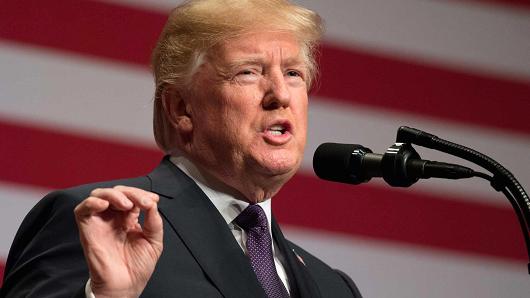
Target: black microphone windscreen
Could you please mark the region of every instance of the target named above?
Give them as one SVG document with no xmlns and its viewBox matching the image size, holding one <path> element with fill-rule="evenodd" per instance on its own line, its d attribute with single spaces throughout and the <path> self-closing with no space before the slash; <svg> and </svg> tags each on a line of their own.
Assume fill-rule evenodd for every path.
<svg viewBox="0 0 530 298">
<path fill-rule="evenodd" d="M 322 143 L 316 150 L 313 157 L 313 168 L 316 175 L 322 179 L 346 183 L 361 183 L 353 180 L 352 177 L 352 167 L 351 160 L 353 152 L 358 149 L 361 150 L 367 150 L 371 152 L 370 150 L 360 145 L 354 144 L 326 143 Z"/>
</svg>

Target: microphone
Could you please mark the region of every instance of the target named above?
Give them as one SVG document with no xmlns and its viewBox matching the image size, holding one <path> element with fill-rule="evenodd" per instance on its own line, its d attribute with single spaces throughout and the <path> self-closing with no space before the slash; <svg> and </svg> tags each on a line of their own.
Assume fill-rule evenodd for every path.
<svg viewBox="0 0 530 298">
<path fill-rule="evenodd" d="M 320 179 L 352 184 L 358 184 L 367 182 L 374 177 L 382 177 L 390 186 L 409 187 L 420 179 L 436 178 L 455 179 L 467 178 L 475 176 L 475 171 L 466 167 L 454 164 L 427 160 L 423 160 L 409 143 L 397 143 L 390 147 L 385 154 L 375 154 L 369 148 L 356 144 L 323 143 L 319 146 L 315 152 L 313 159 L 313 167 L 316 174 Z"/>
</svg>

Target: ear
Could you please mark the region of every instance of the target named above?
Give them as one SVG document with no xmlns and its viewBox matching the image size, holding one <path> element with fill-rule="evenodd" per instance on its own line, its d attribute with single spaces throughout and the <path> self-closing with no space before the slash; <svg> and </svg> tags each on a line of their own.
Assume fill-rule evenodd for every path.
<svg viewBox="0 0 530 298">
<path fill-rule="evenodd" d="M 169 85 L 163 91 L 161 95 L 162 105 L 168 119 L 175 128 L 177 132 L 187 134 L 191 133 L 193 129 L 192 115 L 192 111 L 191 106 L 186 97 L 182 96 L 182 93 L 178 91 L 176 87 Z"/>
</svg>

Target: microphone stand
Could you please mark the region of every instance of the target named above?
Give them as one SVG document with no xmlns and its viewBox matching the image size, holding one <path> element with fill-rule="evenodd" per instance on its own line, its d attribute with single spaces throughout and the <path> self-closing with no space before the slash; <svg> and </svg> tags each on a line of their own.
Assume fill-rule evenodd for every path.
<svg viewBox="0 0 530 298">
<path fill-rule="evenodd" d="M 395 146 L 401 143 L 408 144 L 413 144 L 439 151 L 467 160 L 491 172 L 493 176 L 474 171 L 475 176 L 480 177 L 489 181 L 491 186 L 497 191 L 502 192 L 507 198 L 511 204 L 517 216 L 525 241 L 529 260 L 528 267 L 528 271 L 530 275 L 530 200 L 528 195 L 512 173 L 497 162 L 491 158 L 477 151 L 461 145 L 439 138 L 436 136 L 414 128 L 403 126 L 398 129 Z M 401 185 L 405 187 L 410 185 Z"/>
</svg>

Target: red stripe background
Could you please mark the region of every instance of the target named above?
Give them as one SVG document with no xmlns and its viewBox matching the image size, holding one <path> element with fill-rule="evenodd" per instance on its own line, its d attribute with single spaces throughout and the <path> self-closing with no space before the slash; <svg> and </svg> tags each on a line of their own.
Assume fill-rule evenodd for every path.
<svg viewBox="0 0 530 298">
<path fill-rule="evenodd" d="M 417 114 L 466 123 L 492 127 L 530 134 L 530 122 L 526 120 L 526 114 L 530 106 L 530 84 L 526 82 L 519 82 L 444 69 L 377 56 L 351 49 L 347 50 L 328 44 L 323 48 L 321 60 L 322 79 L 317 95 L 327 96 L 336 100 Z"/>
<path fill-rule="evenodd" d="M 518 7 L 529 8 L 530 6 L 530 1 L 526 0 L 467 0 L 465 1 L 478 2 L 489 3 L 506 6 L 505 5 Z M 443 1 L 445 0 L 441 0 L 439 1 Z"/>
<path fill-rule="evenodd" d="M 154 46 L 167 17 L 159 13 L 101 2 L 81 0 L 45 0 L 41 1 L 23 0 L 4 0 L 0 12 L 0 38 L 26 43 L 59 49 L 91 56 L 96 56 L 141 65 L 148 65 L 151 50 Z"/>
<path fill-rule="evenodd" d="M 77 134 L 63 133 L 48 129 L 36 128 L 26 124 L 12 123 L 0 120 L 0 134 L 7 142 L 0 147 L 0 162 L 6 170 L 0 172 L 0 180 L 54 189 L 67 187 L 92 181 L 115 179 L 126 176 L 142 175 L 149 172 L 160 160 L 162 153 L 156 149 L 95 138 L 82 136 Z M 104 164 L 105 170 L 101 169 Z"/>
<path fill-rule="evenodd" d="M 0 259 L 0 277 L 3 277 L 5 268 L 4 263 L 5 265 L 5 261 Z M 0 278 L 0 289 L 2 286 L 3 282 L 3 278 Z"/>
</svg>

